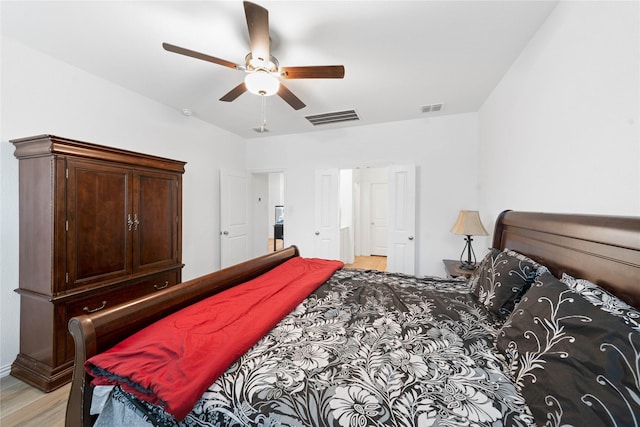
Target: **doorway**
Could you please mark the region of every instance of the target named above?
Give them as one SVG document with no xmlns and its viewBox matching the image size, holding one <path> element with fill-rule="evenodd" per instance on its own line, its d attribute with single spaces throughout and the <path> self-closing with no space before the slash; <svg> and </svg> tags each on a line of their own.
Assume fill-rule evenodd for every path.
<svg viewBox="0 0 640 427">
<path fill-rule="evenodd" d="M 251 192 L 253 204 L 252 208 L 253 216 L 253 256 L 256 257 L 284 247 L 286 238 L 286 208 L 284 196 L 285 192 L 285 175 L 283 171 L 251 173 Z"/>
<path fill-rule="evenodd" d="M 347 264 L 374 265 L 379 269 L 386 267 L 388 223 L 388 167 L 370 167 L 366 168 L 349 169 L 340 171 L 340 185 L 341 199 L 340 213 L 341 217 L 340 232 L 341 259 Z"/>
<path fill-rule="evenodd" d="M 416 252 L 415 231 L 416 171 L 414 165 L 391 165 L 365 168 L 316 170 L 315 189 L 311 189 L 316 197 L 315 205 L 314 247 L 311 256 L 342 260 L 348 264 L 353 263 L 356 256 L 376 256 L 382 246 L 386 253 L 386 271 L 415 274 L 415 256 Z M 251 173 L 252 221 L 252 248 L 254 257 L 265 254 L 266 250 L 273 247 L 269 242 L 274 225 L 276 203 L 284 206 L 283 246 L 288 244 L 287 231 L 285 189 L 285 172 L 277 171 Z M 382 244 L 371 236 L 373 228 L 378 227 L 375 219 L 384 218 L 384 211 L 374 207 L 383 202 L 371 202 L 371 193 L 378 195 L 373 198 L 379 201 L 386 197 L 386 233 L 381 233 L 387 241 Z M 269 192 L 275 192 L 278 197 L 269 201 Z M 320 224 L 326 226 L 328 230 L 319 229 Z M 376 249 L 372 250 L 371 241 Z"/>
</svg>

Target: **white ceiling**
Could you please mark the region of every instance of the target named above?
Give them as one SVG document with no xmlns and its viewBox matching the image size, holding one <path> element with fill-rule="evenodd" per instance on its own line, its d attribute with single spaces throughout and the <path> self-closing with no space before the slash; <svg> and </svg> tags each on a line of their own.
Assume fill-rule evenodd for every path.
<svg viewBox="0 0 640 427">
<path fill-rule="evenodd" d="M 556 1 L 286 1 L 260 0 L 255 1 L 269 10 L 272 45 L 271 52 L 283 66 L 344 64 L 345 79 L 286 80 L 286 86 L 308 105 L 297 112 L 277 96 L 267 98 L 266 116 L 270 133 L 260 134 L 254 130 L 262 121 L 260 97 L 247 92 L 230 104 L 217 100 L 242 81 L 244 72 L 162 50 L 162 41 L 242 64 L 250 49 L 242 1 L 2 1 L 1 5 L 1 30 L 3 35 L 175 109 L 179 115 L 184 107 L 192 110 L 194 116 L 245 138 L 251 138 L 420 118 L 434 115 L 476 112 L 555 5 Z M 357 122 L 312 126 L 304 116 L 355 108 L 361 119 Z M 419 106 L 444 102 L 444 109 L 438 113 L 422 113 Z"/>
</svg>

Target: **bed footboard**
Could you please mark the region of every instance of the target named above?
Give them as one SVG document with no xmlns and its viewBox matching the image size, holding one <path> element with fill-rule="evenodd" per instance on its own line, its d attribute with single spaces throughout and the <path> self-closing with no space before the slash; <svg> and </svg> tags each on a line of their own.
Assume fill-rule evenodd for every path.
<svg viewBox="0 0 640 427">
<path fill-rule="evenodd" d="M 95 421 L 89 413 L 93 390 L 91 383 L 92 377 L 83 370 L 85 361 L 97 354 L 110 348 L 127 337 L 156 321 L 172 313 L 219 292 L 252 279 L 288 260 L 299 255 L 299 251 L 295 246 L 291 247 L 241 263 L 236 265 L 180 284 L 162 291 L 95 313 L 72 318 L 69 322 L 69 330 L 75 342 L 75 354 L 72 384 L 66 412 L 66 427 L 91 426 Z"/>
</svg>

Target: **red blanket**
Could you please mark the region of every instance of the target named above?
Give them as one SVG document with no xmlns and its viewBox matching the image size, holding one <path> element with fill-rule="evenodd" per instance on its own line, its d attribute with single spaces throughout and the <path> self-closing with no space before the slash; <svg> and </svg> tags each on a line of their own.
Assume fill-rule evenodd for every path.
<svg viewBox="0 0 640 427">
<path fill-rule="evenodd" d="M 173 314 L 155 323 L 126 339 L 109 350 L 91 358 L 85 363 L 85 369 L 95 377 L 94 385 L 116 384 L 145 401 L 161 406 L 178 421 L 183 420 L 210 385 L 236 360 L 251 347 L 321 284 L 344 264 L 339 261 L 334 261 L 296 257 L 257 278 L 213 296 Z"/>
</svg>

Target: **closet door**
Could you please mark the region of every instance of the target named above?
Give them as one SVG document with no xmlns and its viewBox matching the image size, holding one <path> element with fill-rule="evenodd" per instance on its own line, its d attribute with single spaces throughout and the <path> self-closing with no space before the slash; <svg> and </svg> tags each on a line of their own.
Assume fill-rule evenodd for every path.
<svg viewBox="0 0 640 427">
<path fill-rule="evenodd" d="M 167 266 L 174 266 L 181 262 L 180 258 L 179 237 L 181 228 L 179 207 L 180 203 L 179 197 L 181 181 L 179 176 L 175 174 L 136 170 L 133 174 L 134 179 L 133 202 L 133 208 L 131 212 L 131 223 L 133 243 L 133 266 L 134 272 L 153 270 Z"/>
<path fill-rule="evenodd" d="M 130 169 L 109 165 L 105 163 L 79 160 L 69 160 L 67 164 L 67 214 L 66 218 L 67 254 L 66 288 L 70 289 L 113 280 L 131 274 L 132 270 L 131 253 L 131 233 L 128 229 L 127 216 L 131 211 L 131 174 Z"/>
</svg>

